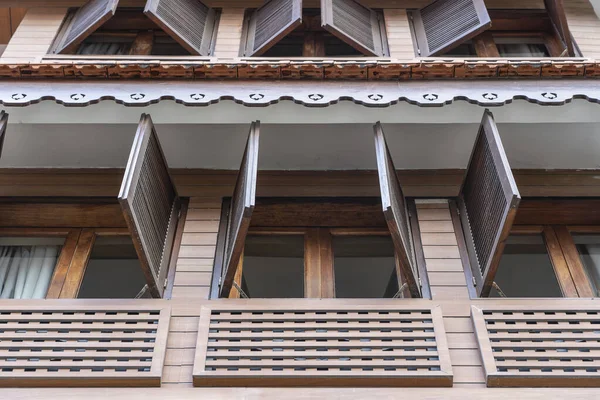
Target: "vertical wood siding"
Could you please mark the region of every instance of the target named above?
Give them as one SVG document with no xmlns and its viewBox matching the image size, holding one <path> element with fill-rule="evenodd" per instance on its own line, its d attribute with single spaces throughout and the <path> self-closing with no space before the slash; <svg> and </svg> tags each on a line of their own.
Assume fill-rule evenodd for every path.
<svg viewBox="0 0 600 400">
<path fill-rule="evenodd" d="M 569 27 L 576 44 L 584 57 L 596 59 L 600 58 L 600 20 L 596 14 L 591 4 L 588 0 L 569 0 L 564 2 L 565 10 Z"/>
<path fill-rule="evenodd" d="M 422 200 L 417 202 L 417 210 L 422 243 L 433 300 L 446 301 L 469 300 L 469 295 L 463 267 L 460 256 L 456 235 L 453 226 L 448 202 L 444 200 Z M 484 374 L 468 309 L 461 313 L 444 316 L 444 323 L 447 334 L 449 350 L 453 366 L 454 378 L 454 386 L 485 386 Z"/>
<path fill-rule="evenodd" d="M 238 57 L 240 49 L 241 42 L 243 21 L 245 9 L 243 8 L 224 8 L 221 13 L 218 29 L 214 53 L 214 57 L 225 58 L 233 58 Z"/>
<path fill-rule="evenodd" d="M 26 8 L 13 8 L 0 8 L 0 45 L 4 45 L 8 43 L 10 39 L 15 32 L 24 17 L 27 10 Z"/>
<path fill-rule="evenodd" d="M 41 61 L 42 57 L 47 54 L 52 43 L 67 13 L 67 8 L 35 8 L 28 10 L 5 50 L 0 59 L 3 62 L 34 62 Z"/>
</svg>

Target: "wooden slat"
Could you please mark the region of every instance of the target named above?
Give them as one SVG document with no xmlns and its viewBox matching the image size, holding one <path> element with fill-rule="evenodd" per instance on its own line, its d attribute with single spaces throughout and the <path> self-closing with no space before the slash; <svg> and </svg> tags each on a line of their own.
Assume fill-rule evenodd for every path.
<svg viewBox="0 0 600 400">
<path fill-rule="evenodd" d="M 377 301 L 381 306 L 361 307 L 362 300 L 319 300 L 319 308 L 313 308 L 314 300 L 296 300 L 293 309 L 271 301 L 272 307 L 265 307 L 263 301 L 243 300 L 206 304 L 200 319 L 193 380 L 196 386 L 246 385 L 255 386 L 320 385 L 333 386 L 349 384 L 348 377 L 355 378 L 353 385 L 392 385 L 396 386 L 447 385 L 451 383 L 452 372 L 440 308 L 410 307 L 394 301 Z M 372 379 L 361 379 L 368 376 Z"/>
</svg>

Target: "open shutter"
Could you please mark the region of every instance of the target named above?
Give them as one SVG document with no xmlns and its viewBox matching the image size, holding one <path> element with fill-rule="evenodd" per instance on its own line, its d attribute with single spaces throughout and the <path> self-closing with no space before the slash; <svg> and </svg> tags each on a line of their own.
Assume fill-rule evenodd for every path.
<svg viewBox="0 0 600 400">
<path fill-rule="evenodd" d="M 261 55 L 285 36 L 292 31 L 302 23 L 302 0 L 270 0 L 251 14 L 248 21 L 248 26 L 244 56 L 248 57 Z"/>
<path fill-rule="evenodd" d="M 414 257 L 408 211 L 406 201 L 398 179 L 394 165 L 384 135 L 381 125 L 379 121 L 374 127 L 375 143 L 378 171 L 383 211 L 394 245 L 398 262 L 412 297 L 421 297 L 417 265 Z"/>
<path fill-rule="evenodd" d="M 134 244 L 151 292 L 154 297 L 162 296 L 166 280 L 170 254 L 172 249 L 180 206 L 180 202 L 176 189 L 169 172 L 167 163 L 162 150 L 153 124 L 149 115 L 142 114 L 131 150 L 119 195 L 119 201 Z"/>
<path fill-rule="evenodd" d="M 440 55 L 468 40 L 491 27 L 491 21 L 485 5 L 484 0 L 436 0 L 427 6 L 412 13 L 414 29 L 417 43 L 419 48 L 419 55 L 423 57 Z"/>
<path fill-rule="evenodd" d="M 90 0 L 77 10 L 73 15 L 71 19 L 67 21 L 58 45 L 56 47 L 55 52 L 58 53 L 74 51 L 80 43 L 84 40 L 104 23 L 113 16 L 116 10 L 119 0 Z"/>
<path fill-rule="evenodd" d="M 249 228 L 251 216 L 255 205 L 258 164 L 259 138 L 260 122 L 256 121 L 251 124 L 250 130 L 245 150 L 232 197 L 229 216 L 226 239 L 222 279 L 220 293 L 221 297 L 228 297 L 234 281 L 237 268 L 244 249 L 245 239 Z"/>
<path fill-rule="evenodd" d="M 3 145 L 8 122 L 8 114 L 1 110 L 0 115 L 0 157 L 1 159 L 2 153 Z"/>
<path fill-rule="evenodd" d="M 459 207 L 469 256 L 477 291 L 480 296 L 488 296 L 490 292 L 505 244 L 507 238 L 510 232 L 520 201 L 520 196 L 495 123 L 492 114 L 486 109 L 483 117 L 459 195 Z"/>
<path fill-rule="evenodd" d="M 544 0 L 546 8 L 555 28 L 557 33 L 565 45 L 566 51 L 565 56 L 574 57 L 576 56 L 575 49 L 570 31 L 568 25 L 563 3 L 563 0 Z"/>
<path fill-rule="evenodd" d="M 354 0 L 321 0 L 322 27 L 346 43 L 367 55 L 382 57 L 386 55 L 384 49 L 384 39 L 382 35 L 378 14 L 369 8 L 362 5 Z"/>
<path fill-rule="evenodd" d="M 216 23 L 217 13 L 214 9 L 208 7 L 198 0 L 148 0 L 144 12 L 147 16 L 184 47 L 193 54 L 204 56 L 210 55 L 212 41 Z"/>
</svg>

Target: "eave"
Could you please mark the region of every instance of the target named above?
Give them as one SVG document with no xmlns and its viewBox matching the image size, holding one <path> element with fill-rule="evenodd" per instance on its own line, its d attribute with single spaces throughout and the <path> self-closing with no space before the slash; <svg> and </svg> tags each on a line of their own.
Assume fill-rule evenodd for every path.
<svg viewBox="0 0 600 400">
<path fill-rule="evenodd" d="M 234 59 L 228 60 L 203 58 L 199 59 L 169 60 L 149 59 L 64 59 L 60 58 L 36 63 L 3 63 L 0 59 L 0 78 L 9 79 L 14 78 L 23 79 L 46 78 L 75 79 L 86 78 L 109 79 L 150 79 L 231 80 L 245 79 L 260 80 L 381 80 L 465 79 L 530 78 L 544 79 L 548 78 L 594 78 L 600 76 L 600 62 L 590 59 L 527 59 L 523 60 L 493 59 L 452 59 L 446 60 L 434 59 L 412 60 L 376 59 L 354 60 L 276 60 L 258 59 L 254 60 Z"/>
</svg>

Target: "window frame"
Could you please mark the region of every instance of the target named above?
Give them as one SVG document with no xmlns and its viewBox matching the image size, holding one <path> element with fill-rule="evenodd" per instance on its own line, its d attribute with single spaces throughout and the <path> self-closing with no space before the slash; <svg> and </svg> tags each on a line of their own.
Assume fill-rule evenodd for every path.
<svg viewBox="0 0 600 400">
<path fill-rule="evenodd" d="M 290 226 L 284 222 L 280 225 L 266 226 L 253 226 L 251 222 L 247 235 L 302 235 L 304 239 L 304 264 L 305 268 L 304 291 L 304 298 L 335 298 L 334 254 L 331 239 L 335 236 L 392 236 L 387 226 L 329 226 L 325 225 L 309 226 Z M 220 285 L 224 264 L 225 245 L 229 220 L 229 212 L 231 204 L 231 198 L 223 198 L 210 289 L 209 299 L 239 298 L 243 297 L 233 286 L 228 297 L 220 297 Z M 414 199 L 407 199 L 408 204 L 411 234 L 414 240 L 415 257 L 421 278 L 422 297 L 426 299 L 431 298 L 429 284 L 426 273 L 425 264 L 420 238 L 420 232 L 416 216 L 416 207 Z M 295 199 L 265 197 L 256 199 L 258 205 L 255 209 L 255 213 L 260 220 L 265 220 L 256 210 L 264 209 L 270 206 L 287 205 L 289 200 L 295 202 L 301 206 L 314 204 L 314 199 L 307 201 Z M 341 204 L 350 200 L 350 204 L 359 204 L 362 199 L 345 198 L 322 198 L 325 201 L 334 203 L 338 200 Z M 404 281 L 401 271 L 397 252 L 394 248 L 395 265 L 400 288 Z M 241 287 L 239 280 L 243 269 L 243 251 L 235 275 L 235 281 Z M 404 287 L 401 298 L 411 298 L 409 289 Z M 373 200 L 374 196 L 366 199 Z M 382 212 L 382 222 L 384 221 Z"/>
</svg>

